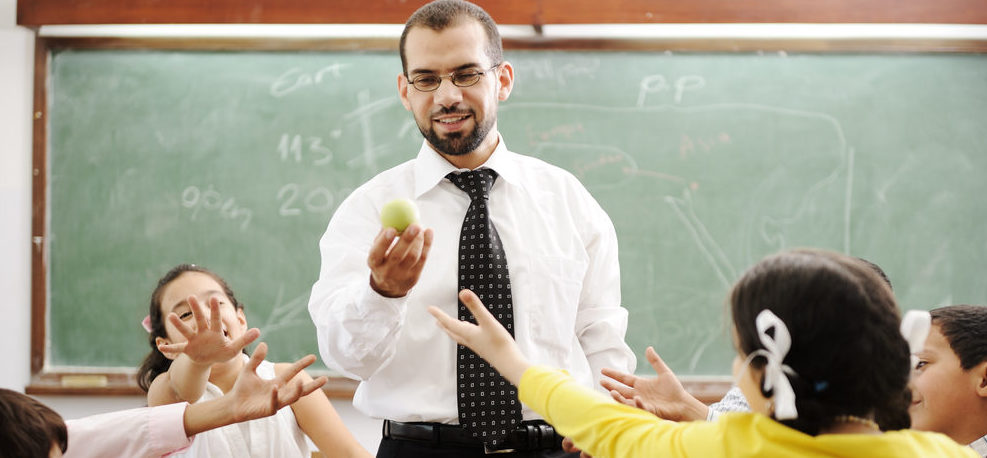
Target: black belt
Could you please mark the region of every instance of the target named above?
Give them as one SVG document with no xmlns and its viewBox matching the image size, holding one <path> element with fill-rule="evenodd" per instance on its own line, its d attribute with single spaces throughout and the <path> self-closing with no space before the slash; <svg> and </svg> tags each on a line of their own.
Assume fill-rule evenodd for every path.
<svg viewBox="0 0 987 458">
<path fill-rule="evenodd" d="M 526 421 L 519 424 L 509 434 L 504 442 L 495 447 L 484 444 L 483 440 L 474 437 L 461 426 L 436 423 L 406 423 L 388 420 L 384 420 L 382 434 L 385 438 L 414 441 L 438 445 L 457 446 L 475 448 L 483 448 L 486 453 L 501 453 L 523 451 L 561 449 L 562 437 L 557 434 L 552 426 L 543 421 Z"/>
</svg>

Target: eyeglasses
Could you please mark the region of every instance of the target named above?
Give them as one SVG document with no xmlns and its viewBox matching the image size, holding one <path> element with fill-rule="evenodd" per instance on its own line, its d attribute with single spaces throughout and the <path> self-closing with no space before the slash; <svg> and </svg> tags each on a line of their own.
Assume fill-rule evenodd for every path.
<svg viewBox="0 0 987 458">
<path fill-rule="evenodd" d="M 470 70 L 455 72 L 446 75 L 428 74 L 422 74 L 410 80 L 410 84 L 419 91 L 426 92 L 431 92 L 437 90 L 440 86 L 443 78 L 448 78 L 456 87 L 471 87 L 478 83 L 481 77 L 492 70 L 500 66 L 500 64 L 496 64 L 485 71 Z"/>
</svg>

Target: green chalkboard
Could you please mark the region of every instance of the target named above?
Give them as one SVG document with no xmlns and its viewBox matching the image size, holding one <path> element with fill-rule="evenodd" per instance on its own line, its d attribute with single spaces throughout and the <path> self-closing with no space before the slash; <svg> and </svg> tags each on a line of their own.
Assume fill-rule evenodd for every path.
<svg viewBox="0 0 987 458">
<path fill-rule="evenodd" d="M 987 56 L 938 54 L 810 54 L 512 51 L 517 81 L 512 97 L 500 107 L 500 129 L 512 150 L 543 158 L 576 174 L 613 218 L 620 242 L 623 300 L 630 312 L 629 343 L 639 355 L 652 344 L 681 375 L 728 375 L 732 353 L 723 302 L 729 287 L 742 271 L 765 254 L 795 246 L 825 247 L 868 258 L 885 268 L 905 309 L 987 299 Z M 232 52 L 93 50 L 70 49 L 52 52 L 49 83 L 49 362 L 51 366 L 135 367 L 148 349 L 140 324 L 156 279 L 175 263 L 196 262 L 222 274 L 246 304 L 249 323 L 261 328 L 276 361 L 318 351 L 306 304 L 319 269 L 318 241 L 332 212 L 351 190 L 380 171 L 413 157 L 422 138 L 395 93 L 400 61 L 394 52 Z"/>
</svg>

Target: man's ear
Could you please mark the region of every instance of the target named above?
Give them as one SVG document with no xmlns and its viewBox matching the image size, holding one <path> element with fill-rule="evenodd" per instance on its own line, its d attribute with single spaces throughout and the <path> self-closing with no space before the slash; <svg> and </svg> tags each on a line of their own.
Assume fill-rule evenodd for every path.
<svg viewBox="0 0 987 458">
<path fill-rule="evenodd" d="M 978 395 L 983 398 L 987 398 L 987 361 L 982 361 L 981 363 L 971 368 L 970 373 L 975 384 L 975 388 Z"/>
<path fill-rule="evenodd" d="M 499 83 L 498 90 L 498 100 L 503 102 L 507 100 L 512 90 L 514 82 L 514 75 L 513 68 L 510 62 L 505 61 L 498 67 L 497 74 Z"/>
<path fill-rule="evenodd" d="M 155 337 L 155 343 L 159 351 L 168 359 L 173 360 L 179 356 L 180 352 L 166 351 L 161 349 L 161 345 L 166 345 L 172 343 L 168 339 L 161 337 Z"/>
<path fill-rule="evenodd" d="M 406 76 L 401 72 L 398 76 L 397 81 L 398 90 L 401 101 L 406 110 L 411 111 L 411 106 L 408 100 L 408 92 L 409 82 Z"/>
</svg>

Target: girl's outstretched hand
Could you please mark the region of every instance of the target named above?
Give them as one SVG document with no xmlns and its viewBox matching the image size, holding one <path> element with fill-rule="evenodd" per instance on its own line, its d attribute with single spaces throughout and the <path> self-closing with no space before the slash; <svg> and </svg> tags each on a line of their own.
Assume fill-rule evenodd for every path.
<svg viewBox="0 0 987 458">
<path fill-rule="evenodd" d="M 267 353 L 266 343 L 260 343 L 247 363 L 242 369 L 231 391 L 226 395 L 233 404 L 234 417 L 237 422 L 255 419 L 272 415 L 280 409 L 293 403 L 324 385 L 328 381 L 324 375 L 306 383 L 292 378 L 317 359 L 312 355 L 308 355 L 294 362 L 289 370 L 270 380 L 261 379 L 256 373 L 256 369 L 264 359 Z"/>
<path fill-rule="evenodd" d="M 202 306 L 194 296 L 189 296 L 187 300 L 192 313 L 195 324 L 194 328 L 186 324 L 174 313 L 168 314 L 168 321 L 188 340 L 184 342 L 158 345 L 158 349 L 164 352 L 183 353 L 195 363 L 204 365 L 227 361 L 239 354 L 245 346 L 257 339 L 261 332 L 256 328 L 249 329 L 242 335 L 234 339 L 230 338 L 223 327 L 219 305 L 219 299 L 214 297 L 209 300 L 210 311 L 208 319 Z"/>
<path fill-rule="evenodd" d="M 469 348 L 486 360 L 507 380 L 517 386 L 525 370 L 531 365 L 520 351 L 511 335 L 493 316 L 480 301 L 476 294 L 466 288 L 459 293 L 459 298 L 476 319 L 477 324 L 458 320 L 453 318 L 434 306 L 428 307 L 428 311 L 436 318 L 439 326 L 456 342 Z"/>
<path fill-rule="evenodd" d="M 705 420 L 708 413 L 707 406 L 687 391 L 673 372 L 663 361 L 654 349 L 649 346 L 646 351 L 646 356 L 657 375 L 651 378 L 641 377 L 606 368 L 602 369 L 602 374 L 607 377 L 601 380 L 601 385 L 609 391 L 614 400 L 649 412 L 661 418 L 676 421 L 690 421 Z"/>
</svg>

